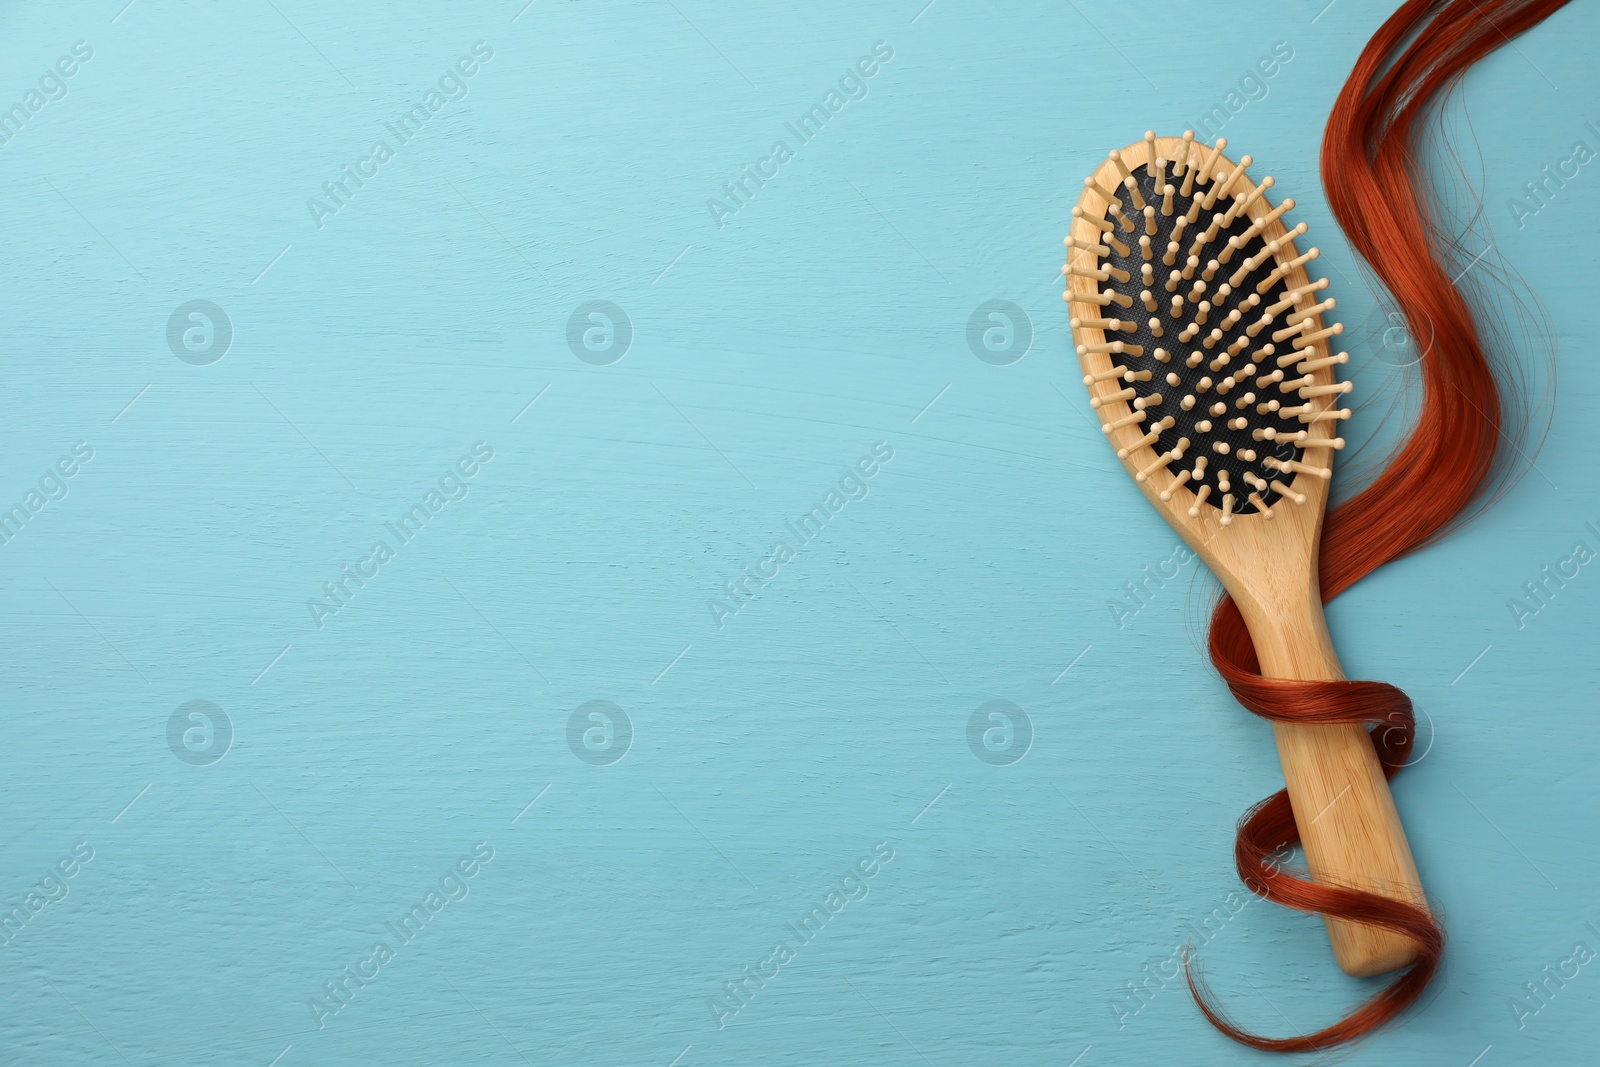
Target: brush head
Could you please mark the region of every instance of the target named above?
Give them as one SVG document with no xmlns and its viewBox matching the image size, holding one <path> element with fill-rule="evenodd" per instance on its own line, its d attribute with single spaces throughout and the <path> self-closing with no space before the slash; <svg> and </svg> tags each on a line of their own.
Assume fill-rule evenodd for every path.
<svg viewBox="0 0 1600 1067">
<path fill-rule="evenodd" d="M 1342 325 L 1324 326 L 1321 315 L 1336 304 L 1323 296 L 1327 280 L 1309 281 L 1305 268 L 1319 252 L 1297 253 L 1293 242 L 1307 227 L 1287 228 L 1280 219 L 1295 203 L 1286 199 L 1275 209 L 1266 197 L 1275 179 L 1251 180 L 1249 155 L 1235 165 L 1221 155 L 1226 139 L 1208 148 L 1187 132 L 1182 139 L 1147 137 L 1111 156 L 1084 184 L 1067 244 L 1067 290 L 1074 341 L 1100 426 L 1147 495 L 1196 519 L 1228 526 L 1238 517 L 1274 518 L 1280 505 L 1323 504 L 1333 451 L 1345 446 L 1336 430 L 1351 413 L 1342 403 L 1351 386 L 1335 376 L 1349 354 L 1329 354 L 1328 341 L 1342 332 Z"/>
</svg>

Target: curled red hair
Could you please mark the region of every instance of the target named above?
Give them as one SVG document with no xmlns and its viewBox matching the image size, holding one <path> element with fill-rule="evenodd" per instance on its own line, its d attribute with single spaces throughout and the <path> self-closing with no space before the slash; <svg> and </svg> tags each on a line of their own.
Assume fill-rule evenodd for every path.
<svg viewBox="0 0 1600 1067">
<path fill-rule="evenodd" d="M 1476 61 L 1561 8 L 1569 0 L 1410 0 L 1387 20 L 1366 46 L 1330 113 L 1322 146 L 1321 171 L 1332 211 L 1350 241 L 1392 296 L 1407 324 L 1427 324 L 1432 344 L 1419 365 L 1422 389 L 1420 415 L 1396 453 L 1363 491 L 1328 512 L 1320 556 L 1321 593 L 1325 603 L 1377 568 L 1427 544 L 1457 524 L 1490 483 L 1501 463 L 1507 428 L 1501 390 L 1467 301 L 1456 286 L 1447 251 L 1451 241 L 1436 217 L 1419 147 L 1430 110 Z M 1418 944 L 1420 958 L 1347 1016 L 1315 1033 L 1283 1038 L 1257 1036 L 1232 1023 L 1218 1007 L 1195 969 L 1184 960 L 1190 989 L 1207 1020 L 1235 1041 L 1265 1051 L 1308 1052 L 1361 1038 L 1396 1018 L 1416 1001 L 1440 966 L 1445 931 L 1426 910 L 1370 893 L 1311 882 L 1284 872 L 1273 857 L 1300 840 L 1285 790 L 1252 807 L 1240 822 L 1235 853 L 1244 884 L 1267 899 L 1298 910 L 1380 926 L 1402 933 Z M 1213 616 L 1209 643 L 1212 660 L 1241 705 L 1268 720 L 1313 724 L 1372 723 L 1372 739 L 1387 777 L 1406 764 L 1415 733 L 1411 701 L 1397 687 L 1374 681 L 1293 681 L 1262 678 L 1249 634 L 1235 603 L 1224 596 Z"/>
</svg>

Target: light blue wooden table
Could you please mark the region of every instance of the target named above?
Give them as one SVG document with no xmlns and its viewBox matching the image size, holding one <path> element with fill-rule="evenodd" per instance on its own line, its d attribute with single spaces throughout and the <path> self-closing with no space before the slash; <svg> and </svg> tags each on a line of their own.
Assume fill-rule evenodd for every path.
<svg viewBox="0 0 1600 1067">
<path fill-rule="evenodd" d="M 0 1061 L 21 1064 L 1064 1065 L 1273 1062 L 1217 1037 L 1171 978 L 1175 948 L 1200 930 L 1209 979 L 1245 1023 L 1273 1033 L 1314 1028 L 1372 988 L 1335 971 L 1320 924 L 1244 897 L 1230 862 L 1235 818 L 1281 783 L 1268 729 L 1233 703 L 1199 650 L 1212 587 L 1130 485 L 1088 416 L 1059 296 L 1060 243 L 1080 179 L 1111 146 L 1201 125 L 1255 156 L 1312 227 L 1360 363 L 1354 438 L 1378 436 L 1419 344 L 1386 321 L 1329 215 L 1315 166 L 1322 120 L 1387 3 L 1188 4 L 1119 15 L 1081 2 L 824 4 L 489 2 L 356 8 L 289 0 L 6 5 L 0 25 L 5 386 L 0 432 L 5 743 L 0 850 Z M 1559 342 L 1559 391 L 1536 467 L 1480 523 L 1364 582 L 1330 612 L 1350 672 L 1403 685 L 1423 712 L 1425 754 L 1396 786 L 1421 868 L 1453 934 L 1447 969 L 1419 1015 L 1349 1054 L 1347 1062 L 1453 1066 L 1591 1062 L 1600 1033 L 1600 966 L 1573 959 L 1600 946 L 1595 639 L 1600 570 L 1567 562 L 1600 542 L 1592 415 L 1600 384 L 1592 350 L 1599 165 L 1573 163 L 1575 142 L 1600 151 L 1596 7 L 1579 4 L 1473 71 L 1447 118 L 1494 235 L 1470 280 L 1520 273 Z M 1570 174 L 1535 214 L 1523 188 L 1547 167 Z M 1166 572 L 1138 603 L 1125 586 Z"/>
</svg>

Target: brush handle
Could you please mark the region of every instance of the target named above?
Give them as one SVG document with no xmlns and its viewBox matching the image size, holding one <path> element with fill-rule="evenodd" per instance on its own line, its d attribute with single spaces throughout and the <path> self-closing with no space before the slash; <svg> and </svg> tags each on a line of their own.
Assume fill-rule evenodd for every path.
<svg viewBox="0 0 1600 1067">
<path fill-rule="evenodd" d="M 1274 723 L 1273 727 L 1291 803 L 1311 875 L 1315 883 L 1355 887 L 1428 908 L 1420 880 L 1395 804 L 1367 730 L 1358 724 L 1310 725 Z M 1277 604 L 1271 613 L 1244 612 L 1264 677 L 1300 680 L 1344 680 L 1313 583 L 1305 596 Z M 1329 917 L 1325 920 L 1336 961 L 1347 974 L 1360 977 L 1382 974 L 1415 961 L 1418 946 L 1401 935 L 1383 929 Z"/>
</svg>

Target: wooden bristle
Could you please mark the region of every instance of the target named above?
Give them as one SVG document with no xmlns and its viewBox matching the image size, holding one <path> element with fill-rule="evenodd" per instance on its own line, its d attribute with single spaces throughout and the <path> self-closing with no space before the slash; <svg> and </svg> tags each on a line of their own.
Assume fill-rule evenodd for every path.
<svg viewBox="0 0 1600 1067">
<path fill-rule="evenodd" d="M 1103 424 L 1101 428 L 1104 434 L 1110 434 L 1113 430 L 1126 425 L 1136 424 L 1145 421 L 1147 414 L 1141 409 L 1128 415 Z"/>
<path fill-rule="evenodd" d="M 1328 279 L 1324 278 L 1292 289 L 1287 289 L 1282 292 L 1281 298 L 1267 308 L 1267 313 L 1275 315 L 1291 307 L 1307 294 L 1325 289 L 1329 283 Z"/>
<path fill-rule="evenodd" d="M 1117 172 L 1119 182 L 1125 182 L 1133 176 L 1125 165 L 1123 161 L 1119 150 L 1114 150 L 1110 152 L 1108 157 Z"/>
<path fill-rule="evenodd" d="M 1230 217 L 1229 222 L 1247 212 L 1250 206 L 1275 184 L 1275 180 L 1271 175 L 1267 176 L 1257 185 L 1242 200 L 1236 200 L 1234 205 L 1229 211 Z M 1292 209 L 1294 202 L 1290 199 L 1284 202 L 1285 210 Z"/>
<path fill-rule="evenodd" d="M 1182 146 L 1175 164 L 1174 176 L 1182 176 L 1188 168 L 1194 137 L 1193 130 L 1186 130 L 1182 137 Z M 1183 195 L 1188 196 L 1187 189 Z"/>
<path fill-rule="evenodd" d="M 1199 180 L 1209 183 L 1207 191 L 1211 200 L 1221 188 L 1213 171 L 1216 161 L 1227 144 L 1227 138 L 1219 138 L 1211 150 L 1200 170 Z M 1209 202 L 1204 205 L 1209 208 Z"/>
<path fill-rule="evenodd" d="M 1112 304 L 1115 294 L 1108 293 L 1086 294 L 1069 288 L 1063 292 L 1063 299 L 1069 302 L 1076 301 L 1098 305 L 1103 307 Z"/>
<path fill-rule="evenodd" d="M 1281 264 L 1270 273 L 1267 277 L 1257 284 L 1256 292 L 1264 294 L 1295 270 L 1311 260 L 1318 258 L 1321 250 L 1313 248 L 1286 264 Z M 1326 279 L 1323 279 L 1321 284 L 1326 286 Z"/>
<path fill-rule="evenodd" d="M 1110 251 L 1109 247 L 1096 243 L 1082 243 L 1069 236 L 1064 242 L 1066 247 L 1072 252 L 1082 251 L 1099 256 L 1109 255 Z"/>
<path fill-rule="evenodd" d="M 1074 220 L 1081 220 L 1086 222 L 1105 233 L 1111 233 L 1115 228 L 1103 219 L 1089 215 L 1080 207 L 1075 207 L 1072 212 Z"/>
<path fill-rule="evenodd" d="M 1113 201 L 1117 199 L 1116 195 L 1097 182 L 1093 176 L 1084 179 L 1084 183 L 1085 187 L 1099 194 L 1108 205 Z"/>
<path fill-rule="evenodd" d="M 1305 494 L 1295 492 L 1288 486 L 1278 480 L 1273 480 L 1269 486 L 1280 495 L 1289 499 L 1297 505 L 1303 505 L 1308 500 Z"/>
<path fill-rule="evenodd" d="M 1136 390 L 1130 386 L 1123 389 L 1107 395 L 1098 397 L 1091 397 L 1091 407 L 1097 409 L 1107 403 L 1119 400 L 1131 400 L 1137 395 Z"/>
<path fill-rule="evenodd" d="M 1186 199 L 1191 197 L 1194 186 L 1199 174 L 1199 167 L 1196 161 L 1186 153 L 1187 166 L 1184 175 L 1184 181 L 1179 194 Z M 1186 135 L 1185 140 L 1186 144 L 1192 149 L 1192 137 Z"/>
<path fill-rule="evenodd" d="M 1298 347 L 1305 348 L 1317 342 L 1343 333 L 1343 323 L 1336 323 L 1319 329 L 1303 331 L 1297 341 Z M 1301 321 L 1309 324 L 1309 319 Z"/>
<path fill-rule="evenodd" d="M 1337 301 L 1331 297 L 1319 303 L 1291 313 L 1285 319 L 1286 324 L 1293 325 L 1300 321 L 1334 309 L 1337 305 Z"/>
<path fill-rule="evenodd" d="M 1143 212 L 1147 207 L 1136 180 L 1131 176 L 1124 179 L 1124 187 L 1128 192 L 1132 201 L 1134 210 Z"/>
<path fill-rule="evenodd" d="M 1171 428 L 1175 421 L 1172 416 L 1168 416 L 1155 423 L 1152 430 L 1128 447 L 1117 449 L 1118 459 L 1124 459 L 1139 448 L 1154 444 L 1160 437 L 1163 431 Z M 1141 419 L 1145 418 L 1145 413 L 1141 411 L 1134 413 Z"/>
<path fill-rule="evenodd" d="M 1192 476 L 1190 470 L 1181 470 L 1172 485 L 1168 488 L 1160 492 L 1159 497 L 1164 501 L 1170 501 L 1176 490 L 1188 483 Z"/>
<path fill-rule="evenodd" d="M 1326 367 L 1348 364 L 1349 354 L 1345 352 L 1341 352 L 1333 356 L 1317 359 L 1308 359 L 1296 365 L 1295 370 L 1304 373 L 1311 373 Z M 1300 349 L 1283 359 L 1302 359 L 1305 349 Z"/>
<path fill-rule="evenodd" d="M 1113 342 L 1090 344 L 1081 344 L 1077 346 L 1076 351 L 1081 356 L 1091 353 L 1129 354 L 1135 356 L 1143 355 L 1143 348 L 1136 345 L 1131 345 L 1119 340 Z"/>
<path fill-rule="evenodd" d="M 1069 323 L 1074 330 L 1085 328 L 1129 332 L 1137 328 L 1133 322 L 1116 319 L 1096 318 L 1083 319 L 1079 318 L 1072 318 Z"/>
</svg>

